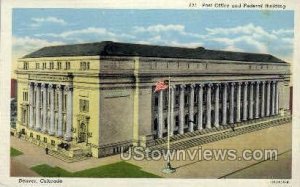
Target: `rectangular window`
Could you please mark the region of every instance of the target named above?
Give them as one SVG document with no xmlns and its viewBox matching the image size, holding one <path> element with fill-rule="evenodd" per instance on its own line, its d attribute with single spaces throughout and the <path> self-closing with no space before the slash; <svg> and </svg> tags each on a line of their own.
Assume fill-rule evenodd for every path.
<svg viewBox="0 0 300 187">
<path fill-rule="evenodd" d="M 43 139 L 44 144 L 45 143 L 47 143 L 47 138 L 45 136 Z"/>
<path fill-rule="evenodd" d="M 23 62 L 23 68 L 24 70 L 28 70 L 29 67 L 28 62 Z"/>
<path fill-rule="evenodd" d="M 38 63 L 36 63 L 36 69 L 40 69 L 40 64 Z"/>
<path fill-rule="evenodd" d="M 54 69 L 54 62 L 50 62 L 50 68 L 51 70 Z"/>
<path fill-rule="evenodd" d="M 40 135 L 36 135 L 36 139 L 39 140 L 40 140 Z"/>
<path fill-rule="evenodd" d="M 28 101 L 28 92 L 23 92 L 23 101 Z"/>
<path fill-rule="evenodd" d="M 33 133 L 30 133 L 30 137 L 33 137 Z"/>
<path fill-rule="evenodd" d="M 65 69 L 68 70 L 70 69 L 70 62 L 68 62 L 70 61 L 66 62 L 65 66 L 66 65 Z"/>
<path fill-rule="evenodd" d="M 80 112 L 89 112 L 89 101 L 88 100 L 80 99 Z"/>
<path fill-rule="evenodd" d="M 89 70 L 90 68 L 90 62 L 80 62 L 80 70 Z"/>
<path fill-rule="evenodd" d="M 57 62 L 57 70 L 60 70 L 61 68 L 61 62 Z"/>
<path fill-rule="evenodd" d="M 67 105 L 66 106 L 67 101 L 66 103 L 67 99 L 67 94 L 64 94 L 63 105 L 63 111 L 66 111 Z"/>
<path fill-rule="evenodd" d="M 54 146 L 55 146 L 55 141 L 53 140 L 51 140 L 51 145 Z"/>
<path fill-rule="evenodd" d="M 87 62 L 86 69 L 89 70 L 90 68 L 90 62 Z"/>
<path fill-rule="evenodd" d="M 155 97 L 155 106 L 158 106 L 158 97 Z"/>
<path fill-rule="evenodd" d="M 46 69 L 46 62 L 43 62 L 43 64 L 42 69 Z"/>
</svg>

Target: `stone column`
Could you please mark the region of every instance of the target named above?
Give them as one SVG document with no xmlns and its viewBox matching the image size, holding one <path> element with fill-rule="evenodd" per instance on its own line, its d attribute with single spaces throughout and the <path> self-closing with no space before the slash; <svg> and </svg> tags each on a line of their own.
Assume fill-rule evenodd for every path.
<svg viewBox="0 0 300 187">
<path fill-rule="evenodd" d="M 215 89 L 215 108 L 214 106 L 215 116 L 214 125 L 215 127 L 219 127 L 219 86 L 221 85 L 217 84 L 214 86 L 216 86 Z"/>
<path fill-rule="evenodd" d="M 264 117 L 265 115 L 265 81 L 262 81 L 261 89 L 262 91 L 262 96 L 261 99 L 262 97 L 261 106 L 261 117 Z"/>
<path fill-rule="evenodd" d="M 180 89 L 179 102 L 179 134 L 183 134 L 184 132 L 184 115 L 185 117 L 184 113 L 185 115 L 184 108 L 184 97 L 185 85 L 180 85 Z"/>
<path fill-rule="evenodd" d="M 253 110 L 254 96 L 253 98 L 254 94 L 254 91 L 253 86 L 254 82 L 250 82 L 250 90 L 249 105 L 249 119 L 253 119 Z"/>
<path fill-rule="evenodd" d="M 41 117 L 40 106 L 40 91 L 41 93 L 40 86 L 37 84 L 39 83 L 35 83 L 36 99 L 36 119 L 35 128 L 38 132 L 39 131 L 41 130 L 40 115 Z"/>
<path fill-rule="evenodd" d="M 275 108 L 276 111 L 275 112 L 277 116 L 279 113 L 279 94 L 278 85 L 278 81 L 276 81 L 276 108 L 275 106 L 276 110 Z"/>
<path fill-rule="evenodd" d="M 198 122 L 197 127 L 198 125 L 198 130 L 202 130 L 203 128 L 203 85 L 201 84 L 199 84 L 198 97 L 198 120 L 197 120 Z"/>
<path fill-rule="evenodd" d="M 194 119 L 194 96 L 195 98 L 194 94 L 195 96 L 194 91 L 195 86 L 196 85 L 192 84 L 190 86 L 190 96 L 189 101 L 190 99 L 189 106 L 189 132 L 193 132 L 194 130 L 194 122 L 195 124 Z"/>
<path fill-rule="evenodd" d="M 206 113 L 207 115 L 206 128 L 211 128 L 211 90 L 212 84 L 210 83 L 208 84 L 207 85 L 207 104 L 206 102 L 207 106 L 207 113 Z"/>
<path fill-rule="evenodd" d="M 266 116 L 270 116 L 270 106 L 271 92 L 271 82 L 269 81 L 267 81 L 266 85 L 267 83 L 267 105 L 266 112 Z"/>
<path fill-rule="evenodd" d="M 72 91 L 73 91 L 71 86 L 69 85 L 65 87 L 65 91 L 67 94 L 67 98 L 66 105 L 67 103 L 66 114 L 66 126 L 65 139 L 66 141 L 70 141 L 72 138 L 72 122 L 73 116 L 72 118 L 73 102 L 73 95 Z"/>
<path fill-rule="evenodd" d="M 48 86 L 48 90 L 50 94 L 50 128 L 49 133 L 50 135 L 54 135 L 55 134 L 55 130 L 54 115 L 54 91 L 53 84 L 49 84 Z"/>
<path fill-rule="evenodd" d="M 272 104 L 271 111 L 271 115 L 275 115 L 275 111 L 276 107 L 275 105 L 276 101 L 276 82 L 274 81 L 272 81 Z"/>
<path fill-rule="evenodd" d="M 235 83 L 233 81 L 231 84 L 230 82 L 231 87 L 230 96 L 230 116 L 229 120 L 232 125 L 234 122 L 234 87 Z"/>
<path fill-rule="evenodd" d="M 47 89 L 44 82 L 43 84 L 42 82 L 41 86 L 43 91 L 43 115 L 42 132 L 44 132 L 44 134 L 47 130 Z"/>
<path fill-rule="evenodd" d="M 34 112 L 33 107 L 34 101 L 33 103 L 34 97 L 33 91 L 34 92 L 32 83 L 30 81 L 29 83 L 29 103 L 30 109 L 29 107 L 30 113 L 30 118 L 29 116 L 30 120 L 29 127 L 32 128 L 34 127 Z"/>
<path fill-rule="evenodd" d="M 62 125 L 62 118 L 63 120 L 62 115 L 62 87 L 61 85 L 57 85 L 56 89 L 58 93 L 58 118 L 57 131 L 57 135 L 58 137 L 62 137 L 63 136 Z"/>
<path fill-rule="evenodd" d="M 171 86 L 170 89 L 171 94 L 170 107 L 170 136 L 173 136 L 174 130 L 174 124 L 175 126 L 174 119 L 174 114 L 175 98 L 174 100 L 175 96 L 175 90 L 174 86 Z"/>
<path fill-rule="evenodd" d="M 240 82 L 238 82 L 237 85 L 237 99 L 236 97 L 237 101 L 237 107 L 236 120 L 237 122 L 241 122 L 241 87 L 242 83 Z"/>
<path fill-rule="evenodd" d="M 256 92 L 255 97 L 256 95 L 256 100 L 255 105 L 256 103 L 255 108 L 256 106 L 255 113 L 255 118 L 259 118 L 259 92 L 260 86 L 259 88 L 260 81 L 257 81 L 256 84 Z"/>
<path fill-rule="evenodd" d="M 163 126 L 164 128 L 163 124 L 164 120 L 163 119 L 163 91 L 159 91 L 158 94 L 158 138 L 162 138 L 163 136 Z"/>
<path fill-rule="evenodd" d="M 248 113 L 247 106 L 247 100 L 248 94 L 247 96 L 248 89 L 247 84 L 248 86 L 248 82 L 244 82 L 244 88 L 243 92 L 244 90 L 243 97 L 243 120 L 246 121 L 247 119 L 247 111 Z"/>
<path fill-rule="evenodd" d="M 222 109 L 223 107 L 222 116 L 222 124 L 225 125 L 227 124 L 227 87 L 228 83 L 224 83 L 223 97 L 222 102 Z"/>
</svg>

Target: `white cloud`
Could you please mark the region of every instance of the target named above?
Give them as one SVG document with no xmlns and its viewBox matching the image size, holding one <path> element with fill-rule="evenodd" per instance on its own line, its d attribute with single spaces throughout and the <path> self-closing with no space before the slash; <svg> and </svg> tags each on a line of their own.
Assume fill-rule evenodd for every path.
<svg viewBox="0 0 300 187">
<path fill-rule="evenodd" d="M 202 35 L 195 33 L 187 32 L 184 25 L 176 24 L 170 24 L 166 25 L 160 24 L 156 24 L 158 25 L 151 25 L 147 27 L 145 27 L 137 26 L 133 27 L 134 33 L 145 33 L 154 34 L 161 33 L 176 32 L 183 36 L 187 36 L 192 37 L 199 39 L 199 38 L 202 39 L 203 37 Z"/>
<path fill-rule="evenodd" d="M 60 45 L 64 44 L 63 42 L 57 41 L 52 41 L 52 42 L 42 39 L 33 38 L 26 36 L 24 37 L 13 37 L 12 41 L 13 47 L 13 52 L 15 55 L 20 57 L 26 54 L 47 46 Z"/>
<path fill-rule="evenodd" d="M 167 25 L 157 24 L 158 25 L 153 25 L 146 27 L 142 27 L 138 26 L 134 27 L 134 32 L 154 32 L 158 33 L 159 32 L 167 32 L 171 31 L 184 32 L 185 28 L 183 25 L 177 25 L 171 24 Z"/>
<path fill-rule="evenodd" d="M 255 38 L 260 38 L 277 39 L 277 37 L 275 34 L 267 32 L 263 28 L 259 26 L 255 26 L 253 23 L 249 23 L 249 24 L 242 26 L 233 27 L 229 28 L 206 28 L 206 31 L 207 29 L 209 35 L 238 35 L 236 34 L 245 35 L 249 35 L 254 37 Z"/>
<path fill-rule="evenodd" d="M 272 33 L 276 35 L 281 35 L 290 34 L 294 34 L 294 30 L 290 29 L 280 29 L 278 30 L 273 30 Z"/>
<path fill-rule="evenodd" d="M 105 28 L 97 27 L 87 27 L 89 28 L 75 30 L 71 30 L 60 33 L 52 33 L 38 34 L 34 35 L 38 37 L 43 37 L 45 36 L 50 37 L 59 38 L 67 40 L 71 40 L 78 41 L 84 40 L 85 37 L 102 37 L 98 39 L 108 40 L 112 40 L 117 41 L 121 38 L 135 39 L 135 36 L 129 34 L 123 33 L 120 34 L 112 32 Z"/>
<path fill-rule="evenodd" d="M 33 27 L 37 27 L 45 23 L 51 23 L 63 25 L 66 25 L 67 23 L 66 21 L 60 18 L 55 17 L 51 16 L 49 17 L 40 17 L 32 18 L 30 19 L 34 22 L 29 26 Z"/>
<path fill-rule="evenodd" d="M 268 53 L 279 57 L 280 58 L 288 56 L 292 56 L 293 40 L 293 29 L 283 29 L 273 30 L 269 31 L 260 26 L 250 23 L 240 26 L 225 28 L 220 27 L 218 28 L 206 28 L 207 34 L 203 36 L 205 45 L 209 43 L 213 46 L 220 46 L 219 50 L 241 51 L 245 52 L 264 53 Z"/>
<path fill-rule="evenodd" d="M 181 42 L 175 41 L 171 41 L 167 43 L 166 44 L 166 45 L 179 47 L 194 48 L 203 46 L 203 43 L 199 42 Z"/>
</svg>

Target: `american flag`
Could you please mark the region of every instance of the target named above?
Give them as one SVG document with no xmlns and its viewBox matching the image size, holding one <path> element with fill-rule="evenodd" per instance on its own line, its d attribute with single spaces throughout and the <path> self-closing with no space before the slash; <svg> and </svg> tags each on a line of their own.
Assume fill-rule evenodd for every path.
<svg viewBox="0 0 300 187">
<path fill-rule="evenodd" d="M 156 85 L 154 92 L 158 92 L 162 90 L 164 90 L 168 88 L 169 82 L 168 80 L 161 80 L 157 82 Z"/>
</svg>

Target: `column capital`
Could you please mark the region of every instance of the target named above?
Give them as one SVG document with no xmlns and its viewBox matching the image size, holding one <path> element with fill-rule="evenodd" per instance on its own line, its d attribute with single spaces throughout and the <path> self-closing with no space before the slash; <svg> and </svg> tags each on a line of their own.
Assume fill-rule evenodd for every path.
<svg viewBox="0 0 300 187">
<path fill-rule="evenodd" d="M 65 91 L 72 91 L 73 87 L 74 86 L 68 85 L 67 84 L 64 88 Z M 172 86 L 169 87 L 172 88 Z"/>
<path fill-rule="evenodd" d="M 176 87 L 176 85 L 170 85 L 170 89 L 175 89 Z M 73 88 L 74 87 L 70 88 L 73 89 Z"/>
<path fill-rule="evenodd" d="M 184 84 L 182 84 L 178 86 L 182 89 L 183 89 L 187 86 Z"/>
<path fill-rule="evenodd" d="M 237 82 L 237 85 L 240 86 L 244 83 L 243 82 L 239 82 L 241 81 Z"/>
<path fill-rule="evenodd" d="M 212 87 L 214 85 L 212 83 L 208 83 L 207 85 L 208 87 Z"/>
<path fill-rule="evenodd" d="M 237 83 L 234 82 L 229 83 L 233 86 Z"/>
<path fill-rule="evenodd" d="M 215 86 L 218 87 L 220 86 L 220 83 L 215 83 Z"/>
<path fill-rule="evenodd" d="M 190 84 L 190 88 L 194 89 L 195 88 L 195 84 Z"/>
<path fill-rule="evenodd" d="M 51 89 L 53 89 L 54 85 L 52 84 L 48 84 L 48 88 Z"/>
<path fill-rule="evenodd" d="M 262 82 L 259 80 L 255 82 L 257 83 L 256 84 L 258 85 Z"/>
<path fill-rule="evenodd" d="M 243 83 L 245 84 L 243 85 L 248 85 L 250 83 L 247 81 Z"/>
<path fill-rule="evenodd" d="M 204 84 L 202 83 L 200 83 L 196 85 L 200 88 L 203 88 L 204 86 Z"/>
<path fill-rule="evenodd" d="M 62 88 L 62 85 L 58 84 L 57 86 L 56 84 L 56 89 L 59 90 L 63 89 Z"/>
<path fill-rule="evenodd" d="M 38 82 L 34 82 L 34 87 L 38 87 Z"/>
<path fill-rule="evenodd" d="M 44 89 L 45 89 L 45 83 L 41 83 L 41 88 Z"/>
</svg>

